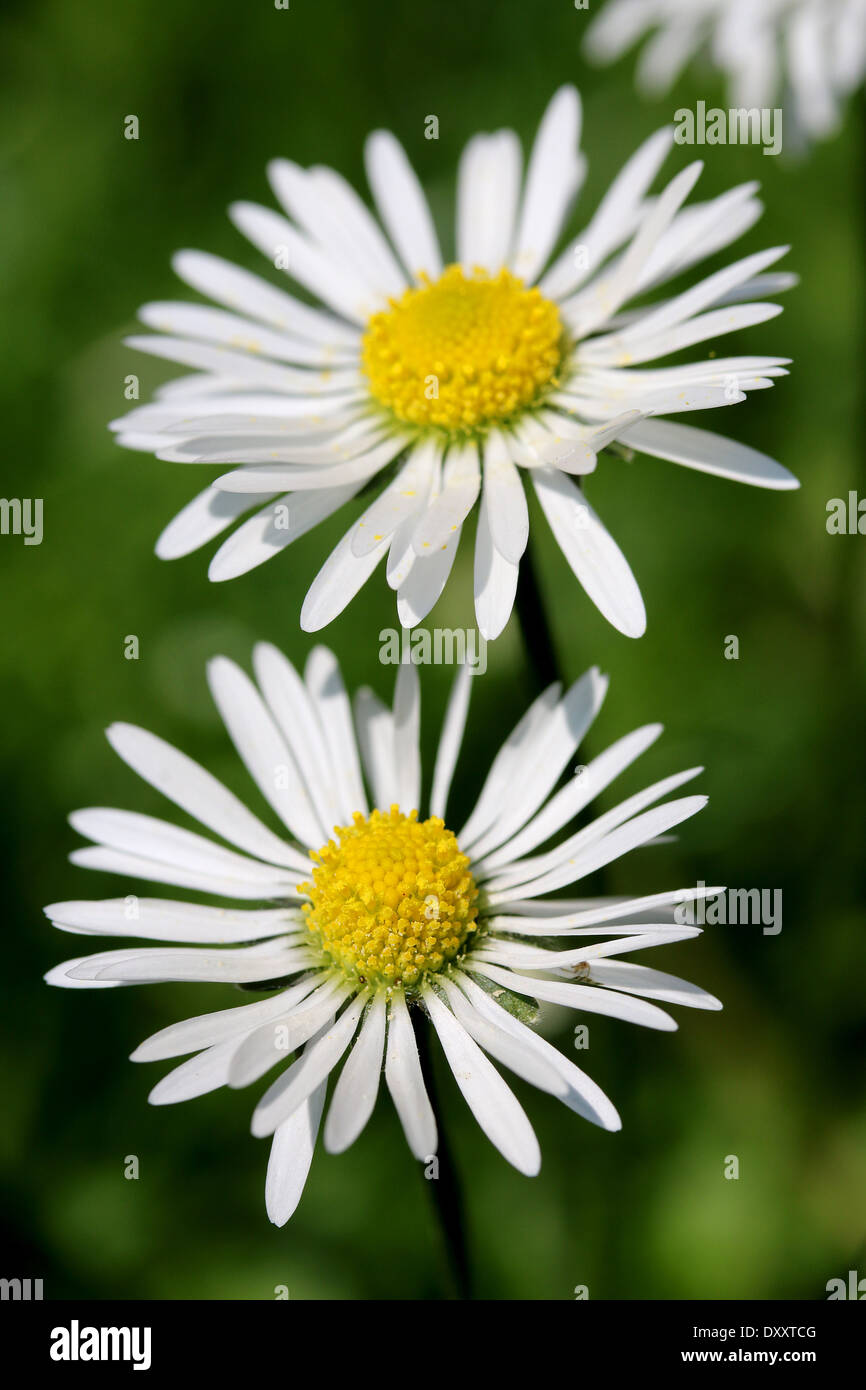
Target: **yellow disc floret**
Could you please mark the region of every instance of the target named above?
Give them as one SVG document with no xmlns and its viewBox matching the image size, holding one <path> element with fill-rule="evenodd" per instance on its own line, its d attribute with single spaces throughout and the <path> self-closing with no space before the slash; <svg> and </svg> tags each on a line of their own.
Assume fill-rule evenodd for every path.
<svg viewBox="0 0 866 1390">
<path fill-rule="evenodd" d="M 469 934 L 475 930 L 478 891 L 469 869 L 469 858 L 460 852 L 455 836 L 437 816 L 420 823 L 414 810 L 407 817 L 394 805 L 387 814 L 375 809 L 368 819 L 356 812 L 352 826 L 334 828 L 339 842 L 332 840 L 311 856 L 315 864 L 311 881 L 299 887 L 311 899 L 304 907 L 307 925 L 317 947 L 350 977 L 367 984 L 415 986 L 425 973 L 438 971 L 461 950 Z"/>
<path fill-rule="evenodd" d="M 373 397 L 406 423 L 468 432 L 508 417 L 537 401 L 554 382 L 563 357 L 563 327 L 556 305 L 505 269 L 493 276 L 477 268 L 470 276 L 453 264 L 433 283 L 425 275 L 419 288 L 410 288 L 386 310 L 371 316 L 362 344 L 362 363 Z"/>
</svg>

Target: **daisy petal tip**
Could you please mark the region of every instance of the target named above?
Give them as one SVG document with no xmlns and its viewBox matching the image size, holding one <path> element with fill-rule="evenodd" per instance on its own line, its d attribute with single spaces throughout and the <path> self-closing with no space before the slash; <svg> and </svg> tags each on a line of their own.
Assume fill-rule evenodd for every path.
<svg viewBox="0 0 866 1390">
<path fill-rule="evenodd" d="M 644 636 L 647 628 L 647 619 L 645 610 L 621 621 L 613 625 L 625 636 L 634 639 Z"/>
<path fill-rule="evenodd" d="M 157 1107 L 170 1103 L 163 1086 L 163 1082 L 159 1082 L 151 1091 L 147 1097 L 147 1103 Z"/>
<path fill-rule="evenodd" d="M 310 633 L 314 633 L 320 631 L 327 623 L 321 621 L 310 611 L 309 611 L 306 604 L 302 608 L 299 621 L 299 625 L 302 631 Z"/>
<path fill-rule="evenodd" d="M 43 975 L 43 981 L 50 986 L 63 986 L 66 982 L 68 978 L 68 974 L 67 970 L 64 966 L 60 965 L 52 968 Z"/>
<path fill-rule="evenodd" d="M 211 561 L 209 565 L 207 574 L 209 582 L 220 583 L 235 577 L 231 567 L 218 553 Z"/>
<path fill-rule="evenodd" d="M 347 1141 L 345 1135 L 330 1133 L 326 1127 L 322 1141 L 323 1147 L 326 1152 L 332 1155 L 338 1155 L 344 1152 L 350 1147 L 351 1139 Z"/>
</svg>

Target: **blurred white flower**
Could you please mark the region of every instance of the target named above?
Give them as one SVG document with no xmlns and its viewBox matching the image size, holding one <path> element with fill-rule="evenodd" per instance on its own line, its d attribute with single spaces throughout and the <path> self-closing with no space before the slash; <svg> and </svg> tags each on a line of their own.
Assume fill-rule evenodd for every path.
<svg viewBox="0 0 866 1390">
<path fill-rule="evenodd" d="M 694 55 L 704 52 L 727 79 L 731 105 L 736 108 L 767 108 L 782 105 L 797 140 L 826 138 L 839 127 L 843 102 L 862 83 L 866 70 L 866 0 L 609 0 L 587 32 L 584 50 L 595 62 L 612 62 L 647 35 L 652 35 L 642 52 L 635 77 L 639 88 L 651 95 L 667 92 Z"/>
</svg>

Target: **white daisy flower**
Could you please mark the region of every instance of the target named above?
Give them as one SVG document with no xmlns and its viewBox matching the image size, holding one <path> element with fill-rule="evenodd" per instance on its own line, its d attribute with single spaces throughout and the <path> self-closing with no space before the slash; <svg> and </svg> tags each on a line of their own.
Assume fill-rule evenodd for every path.
<svg viewBox="0 0 866 1390">
<path fill-rule="evenodd" d="M 843 102 L 862 83 L 866 70 L 866 0 L 610 0 L 588 29 L 584 48 L 590 58 L 602 63 L 615 61 L 638 41 L 652 34 L 641 55 L 636 72 L 636 84 L 650 96 L 666 93 L 695 54 L 706 53 L 728 81 L 731 105 L 735 108 L 773 108 L 783 102 L 786 116 L 790 113 L 798 140 L 824 139 L 839 127 Z"/>
<path fill-rule="evenodd" d="M 653 360 L 773 317 L 781 310 L 766 298 L 792 284 L 793 276 L 767 272 L 787 247 L 752 254 L 647 308 L 628 305 L 738 239 L 761 215 L 754 182 L 683 208 L 703 166 L 693 162 L 653 198 L 647 193 L 672 143 L 672 128 L 656 132 L 627 163 L 582 231 L 549 263 L 587 166 L 578 148 L 581 113 L 577 91 L 567 86 L 556 94 L 542 120 L 523 180 L 519 142 L 512 130 L 475 136 L 464 150 L 458 174 L 455 260 L 445 263 L 423 192 L 399 143 L 382 130 L 366 142 L 367 172 L 382 227 L 351 187 L 335 171 L 276 160 L 268 171 L 282 214 L 248 202 L 231 206 L 232 221 L 272 262 L 319 302 L 315 308 L 222 259 L 195 250 L 178 253 L 173 268 L 186 283 L 223 307 L 153 302 L 140 311 L 154 335 L 131 337 L 130 346 L 194 369 L 113 424 L 122 444 L 187 464 L 233 464 L 172 520 L 156 545 L 163 559 L 188 554 L 238 524 L 210 561 L 210 578 L 223 581 L 254 569 L 389 471 L 384 488 L 348 530 L 313 582 L 302 609 L 301 627 L 318 631 L 342 611 L 383 558 L 404 627 L 421 623 L 444 589 L 467 517 L 479 501 L 475 553 L 475 607 L 481 634 L 496 638 L 509 618 L 530 523 L 520 470 L 528 476 L 565 558 L 594 603 L 617 629 L 633 637 L 645 631 L 644 604 L 630 567 L 582 492 L 582 481 L 612 440 L 691 468 L 771 488 L 797 487 L 794 477 L 771 458 L 724 437 L 660 417 L 736 403 L 785 373 L 785 357 L 735 356 L 656 368 Z"/>
<path fill-rule="evenodd" d="M 208 836 L 130 811 L 89 808 L 71 816 L 72 826 L 94 843 L 71 854 L 77 864 L 255 906 L 224 906 L 135 897 L 56 903 L 45 912 L 64 931 L 160 941 L 67 960 L 45 976 L 51 984 L 90 988 L 193 979 L 267 989 L 265 998 L 164 1027 L 131 1055 L 136 1062 L 189 1056 L 150 1093 L 153 1104 L 179 1102 L 223 1086 L 245 1087 L 281 1067 L 253 1110 L 252 1133 L 273 1138 L 266 1190 L 270 1220 L 282 1225 L 297 1207 L 310 1166 L 331 1074 L 344 1059 L 324 1124 L 325 1149 L 340 1153 L 360 1135 L 374 1108 L 382 1071 L 414 1157 L 423 1161 L 437 1152 L 437 1127 L 421 1073 L 409 1005 L 427 1012 L 464 1098 L 484 1132 L 510 1163 L 527 1175 L 538 1173 L 541 1154 L 529 1120 L 490 1057 L 602 1128 L 619 1129 L 618 1113 L 594 1082 L 523 1021 L 537 999 L 666 1031 L 677 1027 L 661 1003 L 718 1009 L 718 1001 L 694 985 L 621 957 L 700 933 L 678 923 L 674 905 L 705 894 L 695 889 L 630 898 L 561 899 L 548 896 L 674 828 L 706 804 L 702 795 L 667 798 L 702 770 L 694 767 L 655 783 L 562 839 L 564 828 L 659 736 L 659 724 L 638 728 L 575 771 L 574 752 L 602 703 L 608 681 L 593 668 L 563 694 L 556 684 L 539 696 L 498 751 L 467 824 L 455 835 L 444 820 L 468 710 L 471 678 L 461 667 L 448 705 L 422 821 L 419 679 L 414 665 L 400 666 L 392 710 L 363 688 L 351 708 L 335 657 L 321 646 L 311 653 L 302 679 L 276 648 L 262 644 L 253 651 L 257 683 L 222 656 L 208 668 L 212 693 L 237 752 L 283 826 L 276 834 L 204 769 L 155 735 L 124 723 L 109 727 L 108 740 L 127 764 L 209 831 Z"/>
</svg>

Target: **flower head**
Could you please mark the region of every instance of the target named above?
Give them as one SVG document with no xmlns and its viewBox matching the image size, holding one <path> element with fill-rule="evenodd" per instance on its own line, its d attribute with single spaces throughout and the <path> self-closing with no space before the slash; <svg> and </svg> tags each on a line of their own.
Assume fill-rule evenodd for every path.
<svg viewBox="0 0 866 1390">
<path fill-rule="evenodd" d="M 704 806 L 704 796 L 667 797 L 702 770 L 695 767 L 657 782 L 562 838 L 580 811 L 655 741 L 660 725 L 637 729 L 567 776 L 576 749 L 604 699 L 607 681 L 593 668 L 564 693 L 554 685 L 537 698 L 498 751 L 468 821 L 456 834 L 446 822 L 449 792 L 467 718 L 471 679 L 463 667 L 454 681 L 427 797 L 422 795 L 419 680 L 415 666 L 401 665 L 391 710 L 365 689 L 350 704 L 334 657 L 324 647 L 313 650 L 302 678 L 275 648 L 260 644 L 253 653 L 257 685 L 224 657 L 209 666 L 211 690 L 237 752 L 282 826 L 277 834 L 203 768 L 153 734 L 123 723 L 108 729 L 111 745 L 134 770 L 211 833 L 200 834 L 124 810 L 90 809 L 73 814 L 72 825 L 93 843 L 71 855 L 77 864 L 210 895 L 213 904 L 135 897 L 52 904 L 45 912 L 62 931 L 153 941 L 65 961 L 45 977 L 56 986 L 94 988 L 144 982 L 207 981 L 261 988 L 262 999 L 181 1021 L 158 1032 L 132 1054 L 137 1062 L 189 1056 L 159 1082 L 149 1097 L 156 1104 L 182 1101 L 226 1085 L 243 1088 L 281 1067 L 253 1110 L 253 1134 L 273 1136 L 266 1192 L 270 1220 L 283 1225 L 298 1204 L 311 1162 L 331 1076 L 342 1063 L 323 1130 L 326 1149 L 341 1152 L 357 1138 L 373 1111 L 382 1073 L 414 1156 L 425 1161 L 437 1151 L 437 1126 L 422 1076 L 410 1009 L 428 1014 L 464 1098 L 489 1139 L 522 1173 L 537 1173 L 541 1156 L 530 1122 L 491 1059 L 607 1130 L 621 1127 L 616 1110 L 592 1080 L 529 1025 L 536 999 L 668 1031 L 677 1025 L 660 1003 L 719 1008 L 718 1001 L 694 985 L 621 957 L 699 934 L 695 927 L 677 925 L 674 906 L 718 889 L 674 891 L 627 899 L 564 899 L 549 896 L 676 826 Z"/>
<path fill-rule="evenodd" d="M 446 585 L 464 525 L 477 504 L 474 605 L 483 636 L 497 637 L 509 618 L 530 526 L 522 475 L 528 477 L 567 561 L 594 603 L 624 633 L 638 637 L 645 629 L 643 597 L 621 552 L 584 496 L 582 481 L 612 441 L 686 466 L 775 489 L 797 484 L 778 462 L 723 437 L 657 417 L 735 404 L 785 373 L 784 357 L 723 357 L 661 368 L 649 363 L 775 316 L 780 309 L 763 298 L 789 286 L 792 276 L 765 273 L 786 248 L 755 253 L 647 308 L 629 305 L 741 237 L 761 213 L 752 182 L 709 201 L 684 207 L 702 166 L 692 163 L 653 198 L 648 192 L 672 144 L 672 130 L 659 130 L 627 163 L 582 231 L 553 259 L 568 211 L 584 179 L 578 94 L 566 86 L 545 112 L 523 179 L 519 141 L 511 130 L 472 138 L 459 164 L 455 247 L 450 262 L 444 261 L 423 192 L 398 142 L 383 131 L 367 141 L 367 173 L 381 224 L 336 172 L 275 160 L 268 172 L 283 213 L 245 202 L 231 207 L 232 220 L 272 264 L 318 301 L 314 308 L 262 278 L 209 254 L 183 250 L 173 261 L 179 277 L 221 307 L 179 303 L 147 304 L 140 315 L 155 334 L 130 338 L 132 346 L 194 369 L 115 423 L 121 443 L 184 463 L 233 465 L 199 494 L 164 530 L 156 549 L 165 559 L 190 553 L 237 524 L 210 562 L 210 578 L 221 581 L 251 571 L 379 479 L 383 488 L 350 527 L 311 585 L 300 618 L 305 630 L 319 630 L 338 615 L 384 558 L 403 627 L 422 622 Z"/>
<path fill-rule="evenodd" d="M 866 0 L 609 0 L 588 30 L 585 47 L 589 56 L 602 63 L 614 61 L 646 35 L 653 34 L 643 51 L 636 75 L 637 85 L 652 96 L 667 91 L 690 60 L 700 51 L 708 51 L 712 62 L 726 77 L 733 108 L 774 108 L 783 100 L 794 121 L 798 141 L 824 139 L 839 127 L 842 103 L 861 83 L 866 72 Z"/>
</svg>

